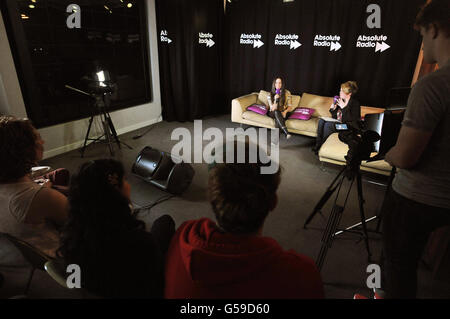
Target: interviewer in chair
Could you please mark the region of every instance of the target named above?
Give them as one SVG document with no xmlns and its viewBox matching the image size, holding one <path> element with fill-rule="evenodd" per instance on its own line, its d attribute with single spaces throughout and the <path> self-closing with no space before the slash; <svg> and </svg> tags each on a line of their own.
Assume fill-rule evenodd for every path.
<svg viewBox="0 0 450 319">
<path fill-rule="evenodd" d="M 333 119 L 337 120 L 338 122 L 345 123 L 350 126 L 358 127 L 358 123 L 361 119 L 360 104 L 354 97 L 358 90 L 357 82 L 353 81 L 347 81 L 341 85 L 339 97 L 336 96 L 334 102 L 330 107 L 330 113 Z M 336 132 L 335 125 L 336 121 L 327 120 L 322 118 L 319 120 L 317 134 L 316 143 L 312 150 L 317 154 L 323 144 L 331 134 Z"/>
</svg>

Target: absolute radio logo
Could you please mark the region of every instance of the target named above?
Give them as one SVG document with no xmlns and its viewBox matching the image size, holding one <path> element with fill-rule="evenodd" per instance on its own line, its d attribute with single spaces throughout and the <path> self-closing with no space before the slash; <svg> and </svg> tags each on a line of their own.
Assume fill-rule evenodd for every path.
<svg viewBox="0 0 450 319">
<path fill-rule="evenodd" d="M 322 35 L 316 35 L 314 39 L 313 45 L 316 47 L 329 47 L 331 52 L 332 51 L 337 51 L 341 49 L 341 45 L 339 42 L 341 38 L 340 36 L 336 35 L 326 35 L 328 36 Z"/>
<path fill-rule="evenodd" d="M 298 48 L 302 45 L 301 43 L 297 41 L 300 37 L 296 34 L 277 34 L 275 37 L 274 45 L 279 46 L 287 46 L 291 47 L 289 48 L 294 50 Z"/>
<path fill-rule="evenodd" d="M 243 33 L 240 37 L 240 44 L 249 45 L 253 45 L 253 48 L 259 48 L 263 46 L 265 44 L 261 40 L 262 37 L 261 34 L 247 34 Z"/>
<path fill-rule="evenodd" d="M 209 33 L 205 33 L 201 32 L 199 34 L 199 44 L 206 44 L 206 47 L 210 47 L 214 46 L 215 42 L 213 40 L 213 34 Z"/>
<path fill-rule="evenodd" d="M 168 33 L 167 30 L 162 30 L 160 34 L 160 41 L 164 43 L 164 42 L 169 44 L 173 41 L 168 37 Z"/>
<path fill-rule="evenodd" d="M 356 43 L 356 47 L 359 48 L 375 48 L 375 52 L 379 52 L 377 51 L 383 52 L 390 48 L 390 46 L 384 41 L 388 41 L 388 37 L 384 35 L 372 35 L 374 36 L 359 35 Z"/>
</svg>

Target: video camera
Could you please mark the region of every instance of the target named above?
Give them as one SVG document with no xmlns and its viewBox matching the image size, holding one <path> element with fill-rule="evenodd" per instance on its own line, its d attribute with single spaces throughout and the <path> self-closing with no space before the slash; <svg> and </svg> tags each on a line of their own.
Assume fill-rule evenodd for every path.
<svg viewBox="0 0 450 319">
<path fill-rule="evenodd" d="M 363 160 L 371 162 L 384 159 L 385 154 L 396 144 L 397 138 L 401 127 L 401 123 L 403 119 L 404 110 L 392 110 L 386 109 L 384 113 L 368 114 L 365 116 L 364 120 L 357 123 L 336 123 L 335 127 L 339 134 L 339 139 L 349 146 L 349 150 L 345 158 L 347 163 L 351 169 L 357 169 Z M 377 152 L 377 156 L 370 157 L 372 152 Z"/>
<path fill-rule="evenodd" d="M 367 129 L 364 122 L 360 121 L 356 123 L 338 123 L 334 125 L 339 134 L 339 140 L 343 142 L 349 146 L 349 151 L 345 157 L 347 165 L 349 166 L 350 170 L 358 169 L 363 160 L 369 160 L 372 152 L 374 151 L 374 143 L 380 140 L 380 135 L 375 131 Z"/>
<path fill-rule="evenodd" d="M 108 93 L 112 94 L 115 90 L 115 83 L 111 80 L 111 76 L 109 71 L 105 70 L 98 70 L 93 72 L 91 76 L 85 78 L 88 86 L 89 91 L 93 94 L 102 95 Z"/>
</svg>

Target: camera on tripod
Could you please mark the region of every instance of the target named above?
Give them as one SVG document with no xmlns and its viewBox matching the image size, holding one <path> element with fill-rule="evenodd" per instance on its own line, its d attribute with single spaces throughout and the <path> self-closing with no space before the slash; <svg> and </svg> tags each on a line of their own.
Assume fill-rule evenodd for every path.
<svg viewBox="0 0 450 319">
<path fill-rule="evenodd" d="M 349 151 L 345 157 L 348 168 L 347 175 L 350 179 L 349 173 L 355 172 L 359 167 L 362 161 L 366 161 L 371 159 L 371 154 L 375 151 L 375 147 L 374 143 L 380 140 L 380 135 L 375 131 L 367 129 L 365 123 L 361 121 L 354 123 L 351 122 L 347 123 L 339 123 L 334 125 L 338 133 L 339 140 L 348 145 L 349 147 Z"/>
<path fill-rule="evenodd" d="M 371 253 L 369 245 L 368 230 L 365 223 L 378 219 L 377 232 L 380 228 L 380 215 L 376 215 L 366 220 L 364 208 L 364 201 L 360 166 L 362 161 L 371 162 L 383 160 L 387 152 L 395 145 L 400 131 L 409 93 L 411 88 L 394 88 L 389 91 L 387 102 L 388 107 L 381 113 L 365 114 L 364 121 L 341 123 L 336 123 L 335 127 L 339 134 L 339 139 L 350 147 L 345 158 L 346 164 L 334 179 L 320 199 L 304 223 L 305 229 L 317 213 L 322 213 L 322 209 L 330 197 L 337 191 L 333 206 L 323 234 L 321 247 L 316 262 L 317 266 L 321 270 L 325 260 L 327 252 L 336 236 L 345 232 L 355 232 L 360 234 L 364 240 L 369 262 L 371 258 Z M 351 191 L 352 185 L 356 179 L 360 218 L 361 222 L 337 231 Z M 339 196 L 345 177 L 350 180 L 350 186 L 344 196 Z M 395 175 L 395 167 L 392 168 L 386 192 L 389 188 Z M 378 153 L 371 158 L 373 152 Z M 357 231 L 361 227 L 362 232 Z"/>
<path fill-rule="evenodd" d="M 116 86 L 113 82 L 109 71 L 101 69 L 97 69 L 92 75 L 92 77 L 87 77 L 85 78 L 88 87 L 92 94 L 104 95 L 107 94 L 112 94 L 116 91 Z"/>
<path fill-rule="evenodd" d="M 94 105 L 95 109 L 90 118 L 88 127 L 83 146 L 81 149 L 81 157 L 84 157 L 84 153 L 89 141 L 92 143 L 103 141 L 107 143 L 112 156 L 114 156 L 113 144 L 115 141 L 120 150 L 121 148 L 121 143 L 131 149 L 132 147 L 121 141 L 118 136 L 109 112 L 109 108 L 111 101 L 111 96 L 116 92 L 116 85 L 112 82 L 110 72 L 100 67 L 97 61 L 95 71 L 89 76 L 82 77 L 82 80 L 87 83 L 87 86 L 89 93 L 65 84 L 66 88 L 91 97 L 94 99 Z M 93 120 L 96 115 L 100 115 L 103 129 L 103 134 L 96 138 L 89 138 Z"/>
</svg>

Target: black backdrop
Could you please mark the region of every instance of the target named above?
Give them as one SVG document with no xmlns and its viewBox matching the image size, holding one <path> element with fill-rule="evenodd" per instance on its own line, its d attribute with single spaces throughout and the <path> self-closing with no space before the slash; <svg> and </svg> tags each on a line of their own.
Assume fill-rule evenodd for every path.
<svg viewBox="0 0 450 319">
<path fill-rule="evenodd" d="M 163 119 L 170 121 L 190 121 L 206 116 L 225 112 L 225 101 L 223 94 L 222 58 L 223 54 L 222 41 L 224 12 L 223 7 L 223 0 L 156 0 L 157 23 L 159 37 L 158 41 Z M 209 46 L 205 43 L 199 43 L 199 33 L 212 35 L 211 39 L 215 44 Z"/>
<path fill-rule="evenodd" d="M 309 93 L 332 96 L 338 93 L 340 83 L 350 80 L 356 80 L 360 87 L 358 98 L 362 105 L 385 107 L 387 92 L 391 87 L 410 86 L 420 48 L 421 40 L 419 33 L 413 29 L 413 23 L 419 7 L 426 0 L 297 0 L 287 3 L 280 0 L 233 0 L 227 3 L 226 15 L 224 19 L 222 0 L 156 0 L 158 33 L 172 40 L 171 44 L 160 38 L 158 42 L 163 113 L 165 120 L 189 121 L 209 115 L 229 112 L 231 99 L 262 89 L 269 90 L 274 77 L 280 75 L 286 80 L 287 88 L 295 94 Z M 365 11 L 370 4 L 378 4 L 381 8 L 381 29 L 370 29 L 365 22 L 370 14 Z M 382 52 L 375 47 L 361 48 L 355 46 L 359 36 L 387 36 L 386 40 L 376 39 L 372 45 L 387 43 L 390 47 Z M 340 36 L 339 40 L 328 41 L 341 46 L 338 50 L 314 45 L 315 36 Z M 285 40 L 282 45 L 275 45 L 276 34 L 298 36 L 299 47 L 289 45 L 292 39 Z M 212 33 L 215 44 L 211 48 L 199 43 L 199 32 Z M 261 35 L 259 46 L 241 43 L 241 35 L 257 34 Z"/>
<path fill-rule="evenodd" d="M 289 90 L 297 95 L 305 92 L 328 96 L 338 94 L 339 84 L 348 80 L 356 80 L 360 87 L 358 98 L 363 105 L 385 107 L 387 90 L 393 87 L 410 86 L 420 48 L 421 41 L 419 33 L 413 29 L 413 23 L 419 7 L 425 0 L 297 0 L 286 4 L 279 0 L 234 0 L 227 6 L 225 38 L 225 62 L 224 67 L 227 98 L 228 102 L 235 97 L 262 89 L 269 90 L 274 77 L 279 75 L 285 78 Z M 356 48 L 356 42 L 359 35 L 369 36 L 384 35 L 388 37 L 385 42 L 391 47 L 383 52 L 375 52 L 375 48 Z M 313 43 L 316 35 L 331 36 L 340 36 L 341 49 L 330 51 L 330 47 L 314 47 Z M 366 22 L 370 14 L 366 12 L 368 4 L 378 4 L 381 8 L 381 29 L 369 29 Z M 276 46 L 274 43 L 276 34 L 286 35 L 295 34 L 302 45 L 296 49 L 289 46 Z M 241 33 L 250 34 L 256 33 L 261 35 L 264 45 L 256 49 L 251 45 L 240 44 Z"/>
</svg>

